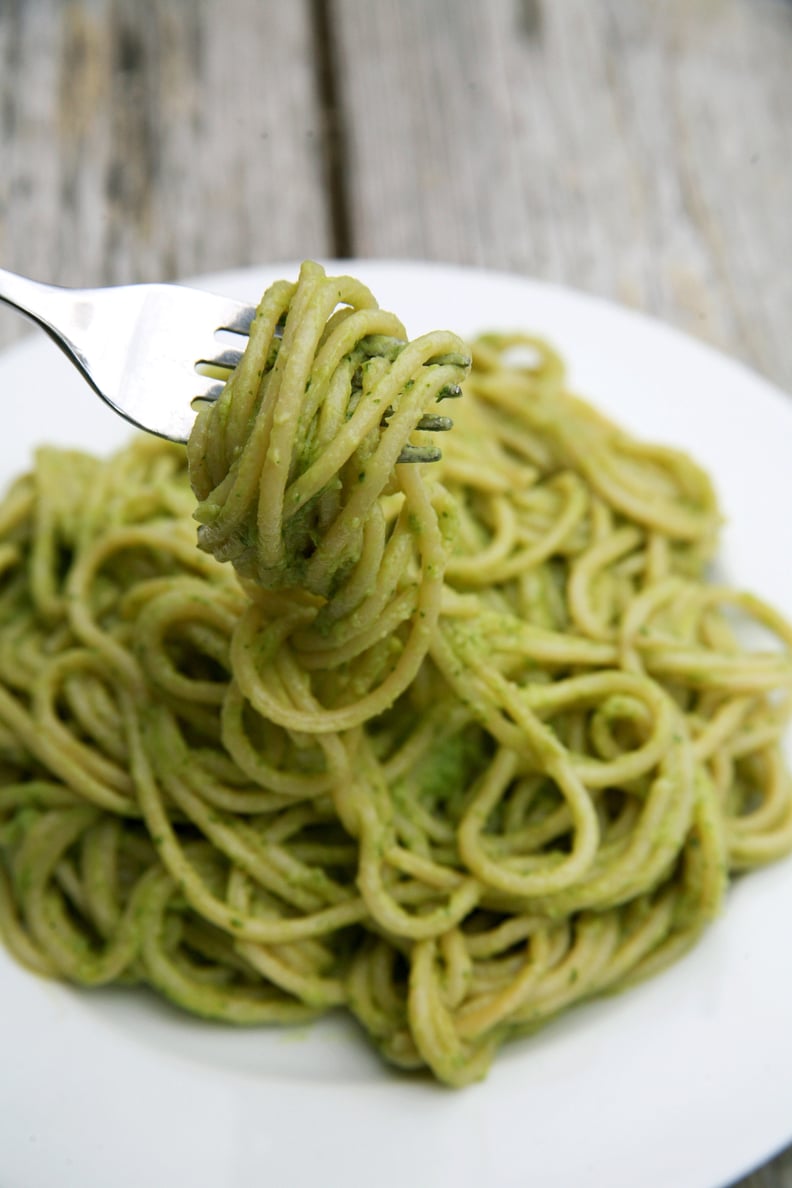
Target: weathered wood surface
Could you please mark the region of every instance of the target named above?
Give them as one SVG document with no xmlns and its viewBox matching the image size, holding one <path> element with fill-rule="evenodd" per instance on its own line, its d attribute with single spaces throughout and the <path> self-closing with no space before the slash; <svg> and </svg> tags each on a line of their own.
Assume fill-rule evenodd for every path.
<svg viewBox="0 0 792 1188">
<path fill-rule="evenodd" d="M 650 312 L 716 344 L 792 391 L 792 165 L 792 4 L 784 0 L 476 0 L 339 0 L 336 43 L 346 132 L 351 245 L 354 254 L 442 259 L 513 270 L 583 288 Z"/>
<path fill-rule="evenodd" d="M 784 0 L 0 0 L 0 264 L 67 285 L 169 278 L 270 260 L 330 254 L 435 259 L 507 269 L 583 288 L 657 315 L 737 356 L 792 392 L 792 3 Z M 792 1148 L 740 1183 L 740 1188 L 792 1188 Z M 22 320 L 0 310 L 0 345 L 24 331 Z"/>
<path fill-rule="evenodd" d="M 316 84 L 313 25 L 306 0 L 262 4 L 252 0 L 146 2 L 142 0 L 0 0 L 0 259 L 4 267 L 65 284 L 95 284 L 171 278 L 269 260 L 327 254 L 333 249 L 324 190 L 323 119 Z M 5 310 L 0 318 L 0 342 L 24 331 L 25 323 Z"/>
</svg>

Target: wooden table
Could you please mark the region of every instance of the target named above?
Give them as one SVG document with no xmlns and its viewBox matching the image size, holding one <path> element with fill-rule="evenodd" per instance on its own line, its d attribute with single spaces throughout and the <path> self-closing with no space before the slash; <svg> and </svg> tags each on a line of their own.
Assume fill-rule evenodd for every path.
<svg viewBox="0 0 792 1188">
<path fill-rule="evenodd" d="M 171 278 L 252 263 L 313 256 L 411 257 L 487 266 L 569 284 L 650 312 L 720 347 L 792 392 L 792 9 L 787 0 L 29 0 L 0 0 L 0 263 L 42 279 L 82 285 Z M 740 1183 L 742 1188 L 792 1188 L 792 1148 Z M 21 320 L 1 311 L 0 345 L 24 331 Z"/>
</svg>

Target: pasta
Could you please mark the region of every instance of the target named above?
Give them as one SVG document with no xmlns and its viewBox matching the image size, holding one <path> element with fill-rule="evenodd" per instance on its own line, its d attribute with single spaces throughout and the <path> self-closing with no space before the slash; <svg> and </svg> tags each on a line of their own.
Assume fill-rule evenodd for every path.
<svg viewBox="0 0 792 1188">
<path fill-rule="evenodd" d="M 637 442 L 567 390 L 562 361 L 548 344 L 522 334 L 485 334 L 469 348 L 448 332 L 412 340 L 361 284 L 305 263 L 296 282 L 278 282 L 263 295 L 245 355 L 217 403 L 200 412 L 187 449 L 140 438 L 109 460 L 45 447 L 0 504 L 0 934 L 12 955 L 34 971 L 85 985 L 144 983 L 193 1014 L 240 1024 L 292 1023 L 341 1007 L 352 1012 L 388 1061 L 459 1087 L 485 1075 L 496 1048 L 583 1000 L 627 987 L 681 957 L 721 909 L 730 878 L 792 849 L 792 794 L 781 751 L 792 685 L 792 628 L 762 600 L 706 581 L 720 522 L 708 477 L 681 452 Z M 398 461 L 432 440 L 417 423 L 463 385 L 440 461 L 425 466 Z M 773 639 L 752 651 L 742 643 L 745 625 Z"/>
</svg>

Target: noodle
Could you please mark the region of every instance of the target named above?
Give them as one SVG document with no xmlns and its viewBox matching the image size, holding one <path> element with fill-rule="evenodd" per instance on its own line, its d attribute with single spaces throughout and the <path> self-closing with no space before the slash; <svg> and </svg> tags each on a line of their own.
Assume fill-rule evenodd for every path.
<svg viewBox="0 0 792 1188">
<path fill-rule="evenodd" d="M 45 447 L 0 504 L 0 933 L 11 954 L 34 971 L 88 985 L 145 983 L 193 1014 L 243 1024 L 300 1021 L 341 1006 L 354 1014 L 390 1063 L 460 1086 L 484 1075 L 497 1047 L 584 999 L 627 987 L 679 958 L 720 910 L 731 877 L 792 849 L 792 795 L 781 752 L 792 684 L 792 629 L 759 599 L 705 582 L 720 523 L 710 481 L 684 454 L 636 442 L 566 390 L 562 360 L 543 342 L 521 335 L 484 335 L 468 349 L 446 332 L 407 342 L 403 327 L 357 282 L 306 263 L 296 283 L 278 282 L 263 296 L 244 358 L 216 404 L 200 412 L 187 450 L 141 438 L 108 461 Z M 430 442 L 417 422 L 465 383 L 439 463 L 400 464 L 400 454 Z M 750 651 L 740 643 L 745 623 L 775 638 L 773 645 Z"/>
</svg>

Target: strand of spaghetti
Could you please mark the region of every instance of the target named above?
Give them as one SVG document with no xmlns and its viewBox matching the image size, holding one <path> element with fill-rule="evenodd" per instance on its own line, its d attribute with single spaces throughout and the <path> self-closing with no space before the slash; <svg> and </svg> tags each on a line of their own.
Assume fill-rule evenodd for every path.
<svg viewBox="0 0 792 1188">
<path fill-rule="evenodd" d="M 532 874 L 518 874 L 489 859 L 482 844 L 482 837 L 488 816 L 504 793 L 516 770 L 517 756 L 502 748 L 497 753 L 460 823 L 458 838 L 460 853 L 467 867 L 477 875 L 486 886 L 497 888 L 517 897 L 546 894 L 564 887 L 578 879 L 589 867 L 595 855 L 599 838 L 599 829 L 596 815 L 582 785 L 559 754 L 547 762 L 547 769 L 568 804 L 573 823 L 573 842 L 569 855 L 554 854 L 541 858 L 539 870 Z"/>
<path fill-rule="evenodd" d="M 488 549 L 477 554 L 475 558 L 451 559 L 448 565 L 449 578 L 460 580 L 467 585 L 482 586 L 505 581 L 526 572 L 545 561 L 563 547 L 565 541 L 580 523 L 585 513 L 588 496 L 582 483 L 573 475 L 560 475 L 556 481 L 566 499 L 560 513 L 551 524 L 547 532 L 531 548 L 517 549 L 516 516 L 505 498 L 495 499 L 496 532 L 500 529 L 500 540 L 496 535 Z M 514 553 L 508 556 L 513 547 Z"/>
<path fill-rule="evenodd" d="M 25 707 L 4 689 L 0 686 L 0 722 L 6 725 L 25 748 L 29 755 L 42 764 L 45 769 L 59 777 L 71 788 L 89 802 L 107 810 L 129 816 L 138 816 L 136 804 L 121 793 L 86 772 L 74 755 L 64 751 L 41 730 Z"/>
<path fill-rule="evenodd" d="M 422 579 L 416 601 L 416 611 L 407 637 L 393 670 L 376 689 L 350 705 L 335 709 L 324 708 L 318 712 L 305 712 L 284 704 L 274 696 L 265 681 L 266 671 L 255 662 L 254 641 L 261 647 L 268 631 L 253 605 L 237 629 L 232 642 L 232 664 L 237 682 L 250 703 L 263 717 L 288 729 L 314 733 L 334 733 L 351 729 L 389 708 L 414 678 L 429 649 L 439 616 L 442 594 L 444 549 L 429 497 L 415 471 L 406 468 L 400 480 L 411 499 L 418 527 L 417 532 L 421 543 Z M 285 633 L 284 624 L 278 623 L 278 633 Z"/>
<path fill-rule="evenodd" d="M 266 985 L 240 988 L 224 986 L 218 988 L 198 982 L 178 966 L 168 949 L 166 931 L 167 909 L 174 892 L 174 883 L 162 871 L 152 870 L 149 874 L 141 911 L 141 952 L 150 980 L 165 996 L 186 1009 L 200 1016 L 243 1024 L 304 1022 L 316 1016 L 318 1010 Z"/>
</svg>

